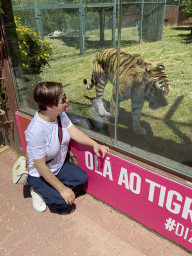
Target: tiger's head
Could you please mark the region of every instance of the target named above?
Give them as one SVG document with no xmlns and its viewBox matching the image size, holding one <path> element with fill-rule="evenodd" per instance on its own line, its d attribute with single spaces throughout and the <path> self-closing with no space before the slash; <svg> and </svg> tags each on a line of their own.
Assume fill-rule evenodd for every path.
<svg viewBox="0 0 192 256">
<path fill-rule="evenodd" d="M 145 87 L 145 97 L 148 102 L 149 100 L 149 105 L 151 109 L 156 109 L 168 105 L 168 96 L 170 89 L 169 81 L 165 71 L 165 67 L 162 65 L 157 66 L 155 65 L 148 65 L 145 67 L 144 78 L 145 82 L 146 80 Z"/>
</svg>

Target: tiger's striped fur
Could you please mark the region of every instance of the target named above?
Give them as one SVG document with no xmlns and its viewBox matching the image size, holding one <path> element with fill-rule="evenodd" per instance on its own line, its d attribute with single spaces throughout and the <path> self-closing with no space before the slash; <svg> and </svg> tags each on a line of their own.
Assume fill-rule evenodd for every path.
<svg viewBox="0 0 192 256">
<path fill-rule="evenodd" d="M 138 54 L 132 55 L 121 52 L 120 55 L 119 80 L 119 102 L 130 99 L 131 97 L 132 109 L 133 129 L 136 134 L 145 135 L 147 134 L 144 128 L 140 127 L 140 115 L 145 101 L 149 101 L 150 108 L 155 109 L 168 105 L 168 95 L 170 88 L 168 78 L 165 72 L 165 69 L 163 65 L 157 65 Z M 113 85 L 112 95 L 110 104 L 110 116 L 114 117 L 115 113 L 116 87 L 117 71 L 117 50 L 114 48 L 109 48 L 98 53 L 93 60 L 92 76 L 90 85 L 86 84 L 88 80 L 84 79 L 84 85 L 89 91 L 95 84 L 98 110 L 100 115 L 105 116 L 109 114 L 104 108 L 102 100 L 105 87 L 109 80 Z"/>
</svg>

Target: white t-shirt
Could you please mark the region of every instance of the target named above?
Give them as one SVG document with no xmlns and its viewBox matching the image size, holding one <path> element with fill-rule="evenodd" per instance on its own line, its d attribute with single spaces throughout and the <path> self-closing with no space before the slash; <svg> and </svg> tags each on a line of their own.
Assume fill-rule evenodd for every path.
<svg viewBox="0 0 192 256">
<path fill-rule="evenodd" d="M 52 161 L 47 164 L 51 171 L 56 175 L 58 174 L 65 160 L 68 148 L 68 144 L 70 140 L 69 134 L 67 130 L 72 124 L 70 120 L 65 112 L 60 113 L 60 117 L 62 126 L 62 143 L 60 144 L 58 133 L 58 124 L 57 119 L 51 123 L 45 121 L 39 117 L 38 112 L 36 113 L 25 131 L 25 135 L 27 144 L 28 162 L 29 167 L 34 165 L 33 159 L 39 159 L 45 157 L 47 161 L 53 159 Z M 35 167 L 29 170 L 29 175 L 36 177 L 40 177 L 41 175 Z"/>
</svg>

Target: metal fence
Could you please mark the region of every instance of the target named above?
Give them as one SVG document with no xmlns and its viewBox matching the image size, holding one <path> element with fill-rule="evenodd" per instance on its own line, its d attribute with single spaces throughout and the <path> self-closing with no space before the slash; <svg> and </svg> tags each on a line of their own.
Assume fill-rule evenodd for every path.
<svg viewBox="0 0 192 256">
<path fill-rule="evenodd" d="M 56 37 L 61 36 L 65 38 L 71 38 L 73 42 L 77 42 L 81 54 L 85 54 L 86 48 L 89 48 L 93 44 L 116 46 L 116 35 L 117 21 L 118 3 L 114 0 L 103 3 L 100 0 L 96 3 L 88 3 L 92 1 L 87 1 L 85 5 L 81 0 L 75 4 L 70 1 L 54 0 L 12 0 L 14 15 L 20 17 L 22 24 L 29 27 L 33 27 L 40 33 L 42 37 L 47 36 Z M 122 33 L 122 43 L 141 42 L 142 40 L 147 41 L 154 41 L 161 40 L 163 31 L 164 17 L 166 1 L 165 0 L 133 1 L 127 1 L 122 3 L 122 19 L 121 23 Z"/>
</svg>

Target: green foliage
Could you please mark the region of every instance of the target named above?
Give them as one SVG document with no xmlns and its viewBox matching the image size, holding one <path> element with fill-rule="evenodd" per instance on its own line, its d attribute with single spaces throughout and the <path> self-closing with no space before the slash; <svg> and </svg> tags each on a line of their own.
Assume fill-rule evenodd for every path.
<svg viewBox="0 0 192 256">
<path fill-rule="evenodd" d="M 6 101 L 5 99 L 6 87 L 5 83 L 4 82 L 1 86 L 0 84 L 0 109 L 4 109 Z"/>
<path fill-rule="evenodd" d="M 62 31 L 63 33 L 67 33 L 73 30 L 76 31 L 74 30 L 78 31 L 79 29 L 79 21 L 77 9 L 73 11 L 69 10 L 61 9 L 48 9 L 46 10 L 42 10 L 42 19 L 43 29 L 44 35 L 47 35 L 52 32 L 57 31 Z"/>
<path fill-rule="evenodd" d="M 40 36 L 34 29 L 26 27 L 27 26 L 22 26 L 20 22 L 20 19 L 15 17 L 16 29 L 16 30 L 18 36 L 18 40 L 21 59 L 21 61 L 24 71 L 27 73 L 39 74 L 41 72 L 41 68 L 47 64 L 52 53 L 52 48 L 51 44 L 47 41 L 42 41 Z"/>
<path fill-rule="evenodd" d="M 183 7 L 182 11 L 183 11 L 186 17 L 187 18 L 188 18 L 192 17 L 192 1 L 190 0 L 181 0 L 181 6 Z"/>
<path fill-rule="evenodd" d="M 60 5 L 60 4 L 62 5 L 63 3 L 68 4 L 79 4 L 80 2 L 80 0 L 37 0 L 37 4 L 40 5 L 56 4 Z M 16 6 L 33 5 L 34 5 L 35 0 L 12 0 L 12 4 Z M 83 5 L 84 4 L 89 3 L 106 3 L 106 0 L 82 0 Z M 114 2 L 114 0 L 108 0 L 107 3 Z"/>
<path fill-rule="evenodd" d="M 4 13 L 1 7 L 2 7 L 2 3 L 1 0 L 0 1 L 0 14 L 3 13 Z"/>
</svg>

